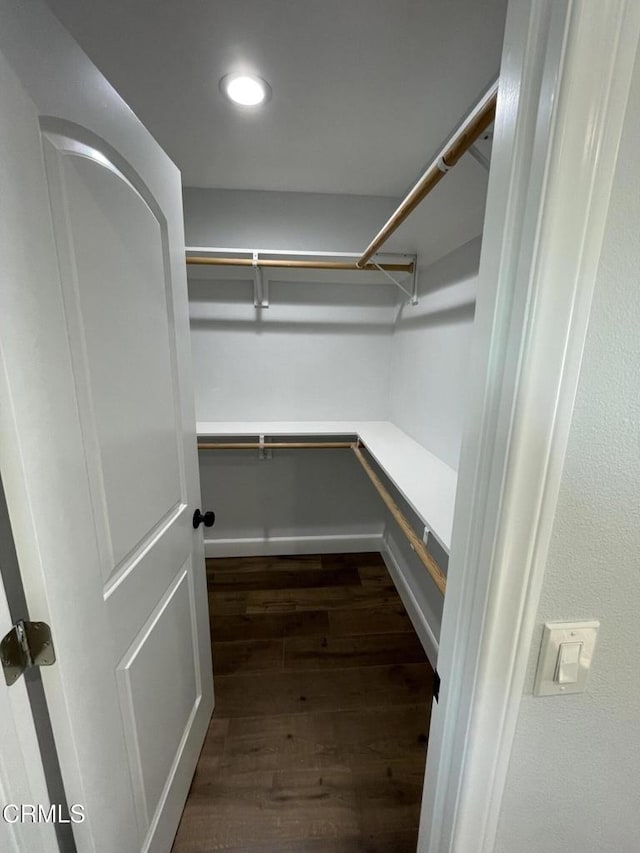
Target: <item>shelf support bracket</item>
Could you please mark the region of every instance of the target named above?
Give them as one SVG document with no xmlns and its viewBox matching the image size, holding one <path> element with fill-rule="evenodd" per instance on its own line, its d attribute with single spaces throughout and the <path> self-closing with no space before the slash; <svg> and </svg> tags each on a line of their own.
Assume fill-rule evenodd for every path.
<svg viewBox="0 0 640 853">
<path fill-rule="evenodd" d="M 256 251 L 252 251 L 252 263 L 254 270 L 254 306 L 257 308 L 269 308 L 267 285 L 264 280 L 262 268 L 259 265 L 259 253 Z"/>
<path fill-rule="evenodd" d="M 272 459 L 272 452 L 269 447 L 265 440 L 265 434 L 259 434 L 259 460 Z"/>
<path fill-rule="evenodd" d="M 371 263 L 382 273 L 408 297 L 412 305 L 418 305 L 417 290 L 417 256 L 413 262 L 413 269 L 409 276 L 412 282 L 412 291 L 408 290 L 405 286 L 373 259 Z"/>
<path fill-rule="evenodd" d="M 488 172 L 490 171 L 490 161 L 473 143 L 468 150 L 472 157 Z"/>
<path fill-rule="evenodd" d="M 419 300 L 418 297 L 418 259 L 416 254 L 413 261 L 413 269 L 411 274 L 412 280 L 412 291 L 410 299 L 411 305 L 415 306 L 418 305 Z"/>
</svg>

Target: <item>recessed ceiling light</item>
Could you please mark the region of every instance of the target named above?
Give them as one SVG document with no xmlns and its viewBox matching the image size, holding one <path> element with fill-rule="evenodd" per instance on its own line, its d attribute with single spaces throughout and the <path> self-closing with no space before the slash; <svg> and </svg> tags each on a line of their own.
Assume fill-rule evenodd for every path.
<svg viewBox="0 0 640 853">
<path fill-rule="evenodd" d="M 242 106 L 257 106 L 269 99 L 271 92 L 269 85 L 262 79 L 256 76 L 243 74 L 229 74 L 221 79 L 220 84 L 221 91 L 233 102 Z"/>
</svg>

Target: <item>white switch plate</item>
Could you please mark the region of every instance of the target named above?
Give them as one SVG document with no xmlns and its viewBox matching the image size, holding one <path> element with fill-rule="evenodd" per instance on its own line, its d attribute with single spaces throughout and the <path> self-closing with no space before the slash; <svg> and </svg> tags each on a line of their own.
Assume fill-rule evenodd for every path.
<svg viewBox="0 0 640 853">
<path fill-rule="evenodd" d="M 538 662 L 533 695 L 542 696 L 584 692 L 595 647 L 599 622 L 593 620 L 581 622 L 553 622 L 545 623 Z M 559 650 L 562 643 L 582 643 L 577 682 L 562 684 L 555 680 L 556 676 Z"/>
</svg>

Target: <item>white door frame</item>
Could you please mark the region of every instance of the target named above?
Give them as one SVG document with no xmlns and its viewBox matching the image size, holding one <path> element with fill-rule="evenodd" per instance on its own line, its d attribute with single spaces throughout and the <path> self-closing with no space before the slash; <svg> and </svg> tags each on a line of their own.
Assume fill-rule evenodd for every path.
<svg viewBox="0 0 640 853">
<path fill-rule="evenodd" d="M 471 371 L 471 401 L 462 449 L 452 547 L 438 663 L 442 683 L 439 702 L 433 709 L 419 844 L 424 853 L 473 853 L 493 850 L 504 785 L 526 672 L 559 488 L 618 149 L 640 30 L 640 4 L 633 0 L 509 0 L 481 263 Z"/>
</svg>

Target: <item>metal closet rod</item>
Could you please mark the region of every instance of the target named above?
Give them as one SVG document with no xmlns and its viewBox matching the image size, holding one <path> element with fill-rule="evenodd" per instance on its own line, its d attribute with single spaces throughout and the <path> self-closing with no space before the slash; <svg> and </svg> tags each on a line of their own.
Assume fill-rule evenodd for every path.
<svg viewBox="0 0 640 853">
<path fill-rule="evenodd" d="M 384 263 L 378 264 L 370 263 L 360 265 L 355 262 L 335 261 L 315 261 L 280 259 L 266 259 L 260 258 L 255 261 L 251 258 L 211 257 L 186 255 L 186 264 L 191 265 L 226 266 L 269 268 L 286 268 L 357 271 L 365 270 L 374 271 L 382 270 L 412 273 L 414 268 L 414 263 Z"/>
<path fill-rule="evenodd" d="M 498 84 L 497 80 L 485 94 L 454 133 L 442 151 L 433 161 L 372 241 L 357 262 L 358 267 L 365 268 L 370 260 L 390 237 L 434 188 L 449 170 L 454 167 L 462 156 L 491 124 L 495 118 Z"/>
<path fill-rule="evenodd" d="M 198 450 L 235 450 L 308 449 L 351 449 L 396 522 L 442 595 L 446 592 L 446 576 L 423 542 L 414 531 L 410 523 L 400 509 L 372 467 L 365 458 L 359 445 L 353 442 L 346 442 L 277 442 L 269 443 L 247 442 L 198 442 Z"/>
</svg>

